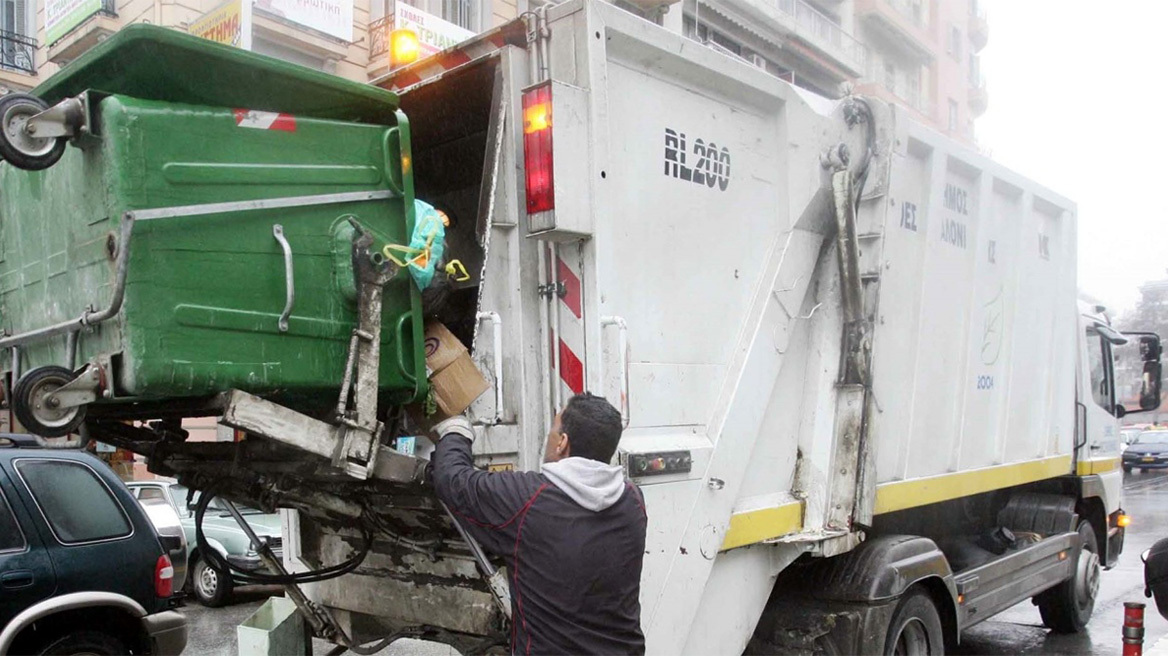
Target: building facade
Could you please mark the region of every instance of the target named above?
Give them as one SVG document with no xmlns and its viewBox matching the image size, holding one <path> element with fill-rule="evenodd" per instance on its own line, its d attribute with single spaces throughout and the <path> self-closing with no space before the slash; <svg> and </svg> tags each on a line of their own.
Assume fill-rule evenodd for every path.
<svg viewBox="0 0 1168 656">
<path fill-rule="evenodd" d="M 225 22 L 248 13 L 246 36 L 251 50 L 355 80 L 366 81 L 388 70 L 387 35 L 397 6 L 407 6 L 440 24 L 436 32 L 450 31 L 480 32 L 518 16 L 517 0 L 414 0 L 396 5 L 394 0 L 254 0 L 243 12 L 241 0 L 103 0 L 0 0 L 0 93 L 30 90 L 63 66 L 130 23 L 150 23 L 187 31 L 192 25 L 205 22 L 209 14 L 223 14 Z"/>
<path fill-rule="evenodd" d="M 908 108 L 914 116 L 950 136 L 974 144 L 974 120 L 987 110 L 988 96 L 978 54 L 988 41 L 988 24 L 979 0 L 680 0 L 648 15 L 626 0 L 612 0 L 620 6 L 790 82 L 828 97 L 839 97 L 843 83 L 851 83 L 858 92 L 873 95 Z M 514 18 L 542 0 L 226 0 L 127 0 L 0 0 L 0 92 L 26 90 L 127 24 L 145 22 L 186 30 L 205 24 L 217 14 L 248 15 L 245 39 L 253 50 L 362 82 L 389 71 L 388 35 L 395 21 L 431 21 L 432 47 L 441 47 Z"/>
</svg>

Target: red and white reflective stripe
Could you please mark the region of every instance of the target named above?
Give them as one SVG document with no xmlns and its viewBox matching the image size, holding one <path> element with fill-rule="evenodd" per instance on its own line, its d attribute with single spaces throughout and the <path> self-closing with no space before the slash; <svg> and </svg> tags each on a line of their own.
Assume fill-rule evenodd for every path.
<svg viewBox="0 0 1168 656">
<path fill-rule="evenodd" d="M 522 47 L 526 46 L 526 29 L 522 20 L 516 20 L 495 30 L 433 55 L 389 74 L 388 78 L 376 83 L 381 87 L 398 92 L 445 73 L 498 50 L 509 44 Z"/>
<path fill-rule="evenodd" d="M 559 353 L 559 365 L 558 378 L 564 387 L 566 396 L 579 394 L 585 391 L 585 370 L 582 358 L 585 352 L 581 272 L 581 246 L 577 243 L 558 245 L 558 256 L 553 264 L 556 272 L 556 278 L 562 287 L 563 293 L 559 294 L 555 309 L 559 314 L 560 333 L 556 342 Z"/>
<path fill-rule="evenodd" d="M 235 109 L 234 114 L 236 126 L 247 128 L 292 132 L 296 131 L 296 118 L 292 114 L 243 109 Z"/>
</svg>

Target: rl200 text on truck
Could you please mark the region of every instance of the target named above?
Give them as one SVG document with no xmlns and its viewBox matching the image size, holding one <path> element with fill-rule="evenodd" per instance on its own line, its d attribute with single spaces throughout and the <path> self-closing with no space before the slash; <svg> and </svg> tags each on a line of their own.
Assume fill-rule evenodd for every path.
<svg viewBox="0 0 1168 656">
<path fill-rule="evenodd" d="M 495 469 L 538 470 L 548 420 L 572 394 L 588 390 L 611 399 L 626 424 L 618 459 L 644 494 L 650 520 L 642 586 L 642 622 L 651 654 L 797 651 L 940 653 L 969 627 L 1029 598 L 1052 630 L 1080 631 L 1091 616 L 1101 570 L 1116 564 L 1124 539 L 1117 415 L 1159 405 L 1160 338 L 1116 331 L 1101 309 L 1076 302 L 1076 207 L 1067 199 L 914 122 L 904 111 L 867 97 L 825 100 L 603 2 L 569 0 L 361 85 L 147 26 L 128 27 L 25 97 L 0 102 L 8 164 L 1 167 L 0 346 L 14 417 L 35 433 L 84 435 L 147 455 L 151 468 L 196 489 L 285 514 L 282 577 L 317 634 L 349 646 L 418 634 L 473 652 L 508 642 L 507 574 L 461 537 L 425 482 L 425 426 L 467 387 L 479 465 Z M 233 442 L 187 443 L 181 419 L 213 415 L 240 438 Z M 1115 392 L 1119 370 L 1142 373 L 1141 393 L 1126 411 Z M 416 279 L 421 255 L 443 260 L 433 283 Z"/>
</svg>

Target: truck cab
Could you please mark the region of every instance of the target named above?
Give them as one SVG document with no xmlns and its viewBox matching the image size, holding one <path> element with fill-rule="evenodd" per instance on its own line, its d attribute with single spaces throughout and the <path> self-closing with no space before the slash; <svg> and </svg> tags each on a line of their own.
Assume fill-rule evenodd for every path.
<svg viewBox="0 0 1168 656">
<path fill-rule="evenodd" d="M 1103 551 L 1105 567 L 1114 566 L 1123 546 L 1123 527 L 1118 525 L 1123 484 L 1122 447 L 1120 420 L 1129 414 L 1154 410 L 1159 407 L 1161 390 L 1160 339 L 1155 333 L 1121 332 L 1115 328 L 1103 307 L 1079 301 L 1080 360 L 1076 378 L 1076 413 L 1075 472 L 1085 489 L 1098 491 L 1084 501 L 1101 505 L 1100 511 L 1107 517 L 1106 534 L 1097 536 Z"/>
</svg>

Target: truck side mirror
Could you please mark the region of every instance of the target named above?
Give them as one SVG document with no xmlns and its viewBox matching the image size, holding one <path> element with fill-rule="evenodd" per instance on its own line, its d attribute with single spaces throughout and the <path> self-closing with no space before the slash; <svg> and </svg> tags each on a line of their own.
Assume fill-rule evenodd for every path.
<svg viewBox="0 0 1168 656">
<path fill-rule="evenodd" d="M 1142 334 L 1139 339 L 1140 351 L 1143 361 L 1143 382 L 1139 400 L 1141 411 L 1154 410 L 1160 406 L 1162 382 L 1162 367 L 1161 363 L 1162 347 L 1158 334 Z"/>
<path fill-rule="evenodd" d="M 1145 362 L 1143 377 L 1144 381 L 1142 386 L 1139 401 L 1141 410 L 1147 411 L 1157 409 L 1160 405 L 1161 401 L 1162 373 L 1162 364 L 1158 362 Z"/>
<path fill-rule="evenodd" d="M 1114 413 L 1118 418 L 1126 414 L 1155 410 L 1161 406 L 1162 380 L 1162 368 L 1161 359 L 1163 350 L 1160 337 L 1156 333 L 1140 332 L 1128 332 L 1123 335 L 1128 340 L 1126 344 L 1114 347 L 1116 400 L 1123 406 L 1123 414 Z"/>
</svg>

